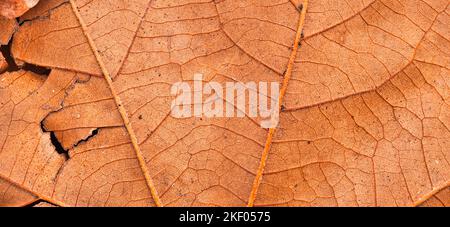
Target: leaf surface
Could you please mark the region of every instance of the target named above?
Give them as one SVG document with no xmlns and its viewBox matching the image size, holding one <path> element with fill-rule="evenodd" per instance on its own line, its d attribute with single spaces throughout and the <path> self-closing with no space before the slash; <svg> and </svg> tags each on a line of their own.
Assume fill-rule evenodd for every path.
<svg viewBox="0 0 450 227">
<path fill-rule="evenodd" d="M 3 17 L 0 17 L 0 27 L 2 31 L 0 35 L 0 45 L 5 45 L 9 43 L 11 37 L 15 31 L 17 27 L 17 22 L 13 20 L 7 19 Z"/>
<path fill-rule="evenodd" d="M 246 206 L 410 206 L 422 204 L 437 204 L 437 198 L 445 198 L 450 180 L 450 76 L 450 8 L 447 0 L 300 1 L 278 0 L 211 1 L 207 0 L 152 1 L 148 0 L 120 1 L 48 0 L 41 3 L 21 18 L 21 26 L 14 35 L 12 53 L 16 61 L 51 68 L 51 73 L 47 76 L 24 71 L 3 73 L 0 93 L 3 122 L 12 122 L 2 126 L 3 143 L 0 155 L 0 173 L 4 180 L 20 186 L 52 204 L 74 206 Z M 170 115 L 172 98 L 170 91 L 172 84 L 181 81 L 191 82 L 195 73 L 203 73 L 205 81 L 225 82 L 280 82 L 284 87 L 282 112 L 278 129 L 265 130 L 259 126 L 259 118 L 175 118 Z M 59 154 L 52 140 L 57 140 L 67 156 Z M 304 38 L 299 42 L 303 30 Z"/>
<path fill-rule="evenodd" d="M 3 0 L 0 4 L 0 16 L 12 19 L 21 16 L 31 8 L 35 6 L 39 1 L 40 0 Z"/>
<path fill-rule="evenodd" d="M 450 199 L 449 194 L 450 196 L 449 188 L 446 188 L 436 194 L 428 200 L 424 202 L 421 206 L 424 207 L 449 207 L 450 205 Z"/>
</svg>

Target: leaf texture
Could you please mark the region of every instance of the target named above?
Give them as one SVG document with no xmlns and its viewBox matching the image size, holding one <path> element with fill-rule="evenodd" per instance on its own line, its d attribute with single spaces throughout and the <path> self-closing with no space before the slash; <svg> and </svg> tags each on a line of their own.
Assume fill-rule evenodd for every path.
<svg viewBox="0 0 450 227">
<path fill-rule="evenodd" d="M 12 19 L 21 16 L 31 8 L 35 6 L 39 1 L 40 0 L 3 0 L 0 4 L 0 15 L 4 17 Z"/>
<path fill-rule="evenodd" d="M 450 205 L 450 201 L 449 194 L 450 196 L 449 189 L 450 188 L 445 188 L 440 192 L 435 195 L 428 200 L 424 202 L 421 206 L 424 207 L 449 207 Z"/>
<path fill-rule="evenodd" d="M 21 188 L 11 184 L 11 183 L 2 179 L 0 179 L 0 206 L 5 207 L 5 206 L 10 207 L 16 207 L 25 206 L 32 203 L 36 201 L 37 199 L 35 196 L 28 192 L 21 189 Z"/>
<path fill-rule="evenodd" d="M 6 60 L 0 52 L 0 73 L 2 73 L 6 71 L 8 67 L 8 64 Z"/>
<path fill-rule="evenodd" d="M 298 0 L 173 0 L 112 0 L 49 0 L 43 1 L 19 19 L 20 26 L 14 34 L 11 52 L 16 62 L 52 68 L 50 75 L 42 75 L 25 70 L 2 73 L 0 87 L 0 180 L 2 188 L 19 187 L 16 199 L 3 192 L 5 205 L 32 204 L 36 198 L 58 206 L 374 206 L 447 205 L 450 176 L 450 15 L 449 3 L 445 0 L 366 0 L 362 1 Z M 178 81 L 191 82 L 195 73 L 202 73 L 206 82 L 278 82 L 285 88 L 280 125 L 277 129 L 266 130 L 260 127 L 258 118 L 175 118 L 170 115 L 172 98 L 169 88 Z M 59 154 L 51 140 L 57 140 L 67 155 Z M 11 34 L 1 33 L 7 44 Z M 9 28 L 9 20 L 0 27 Z"/>
</svg>

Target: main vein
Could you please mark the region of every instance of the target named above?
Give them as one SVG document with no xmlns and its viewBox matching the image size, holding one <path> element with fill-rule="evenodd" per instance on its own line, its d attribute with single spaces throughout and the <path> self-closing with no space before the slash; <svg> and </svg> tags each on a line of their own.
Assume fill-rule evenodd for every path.
<svg viewBox="0 0 450 227">
<path fill-rule="evenodd" d="M 141 169 L 145 178 L 146 183 L 150 191 L 156 205 L 161 208 L 162 204 L 152 179 L 146 163 L 139 146 L 136 135 L 132 127 L 126 110 L 122 103 L 120 98 L 114 88 L 111 76 L 104 63 L 92 38 L 87 31 L 87 26 L 80 14 L 74 1 L 75 0 L 70 0 L 73 12 L 74 12 L 82 28 L 84 34 L 87 39 L 90 46 L 100 67 L 105 79 L 112 94 L 119 111 L 122 118 L 127 131 L 130 137 L 132 145 L 134 149 Z"/>
<path fill-rule="evenodd" d="M 302 40 L 302 36 L 306 15 L 308 4 L 308 0 L 304 0 L 302 9 L 301 14 L 299 20 L 298 27 L 296 35 L 295 40 L 289 60 L 286 72 L 284 78 L 281 91 L 280 90 L 279 103 L 278 101 L 280 111 L 282 108 L 283 102 L 293 70 L 294 65 L 297 54 L 301 40 Z M 260 164 L 256 174 L 250 195 L 248 203 L 248 207 L 254 206 L 254 204 L 262 178 L 268 157 L 271 148 L 273 137 L 276 131 L 276 128 L 271 128 L 268 133 L 263 153 L 262 154 Z"/>
</svg>

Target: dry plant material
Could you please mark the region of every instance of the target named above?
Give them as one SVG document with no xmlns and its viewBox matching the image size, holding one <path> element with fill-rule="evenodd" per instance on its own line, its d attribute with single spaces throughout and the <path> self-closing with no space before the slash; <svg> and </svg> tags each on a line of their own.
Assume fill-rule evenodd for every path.
<svg viewBox="0 0 450 227">
<path fill-rule="evenodd" d="M 0 16 L 1 16 L 12 19 L 18 17 L 22 15 L 37 4 L 38 4 L 39 0 L 4 0 L 0 1 Z"/>
<path fill-rule="evenodd" d="M 253 0 L 191 1 L 51 0 L 41 2 L 20 19 L 23 23 L 14 35 L 11 52 L 17 62 L 25 62 L 21 71 L 1 73 L 0 92 L 0 179 L 24 191 L 16 194 L 27 193 L 52 205 L 72 206 L 387 206 L 448 205 L 450 177 L 450 8 L 448 0 L 352 0 L 344 1 L 322 0 Z M 285 89 L 279 127 L 269 131 L 260 127 L 256 118 L 175 118 L 171 116 L 171 85 L 180 81 L 191 81 L 195 73 L 202 73 L 208 82 L 280 82 Z M 30 199 L 24 196 L 22 201 L 3 201 L 13 205 L 27 204 Z"/>
<path fill-rule="evenodd" d="M 8 67 L 7 61 L 6 60 L 0 52 L 0 73 L 2 73 L 6 71 Z"/>
</svg>

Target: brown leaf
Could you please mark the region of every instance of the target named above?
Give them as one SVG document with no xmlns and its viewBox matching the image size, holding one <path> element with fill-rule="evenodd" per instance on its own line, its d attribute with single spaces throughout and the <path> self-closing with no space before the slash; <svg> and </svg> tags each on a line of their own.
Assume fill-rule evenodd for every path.
<svg viewBox="0 0 450 227">
<path fill-rule="evenodd" d="M 15 41 L 12 46 L 12 54 L 18 60 L 23 61 L 37 65 L 55 68 L 69 69 L 69 70 L 88 73 L 96 75 L 101 75 L 100 70 L 94 56 L 90 50 L 89 45 L 75 16 L 71 11 L 71 7 L 67 3 L 57 8 L 55 8 L 48 17 L 37 17 L 37 19 L 29 21 L 25 21 L 17 33 L 15 33 Z M 71 39 L 67 39 L 63 37 L 71 37 Z"/>
<path fill-rule="evenodd" d="M 33 195 L 17 186 L 13 185 L 7 181 L 0 179 L 0 206 L 5 207 L 14 207 L 25 206 L 34 202 L 38 199 Z"/>
<path fill-rule="evenodd" d="M 0 158 L 2 165 L 2 170 L 10 170 L 8 175 L 2 171 L 3 178 L 10 181 L 20 183 L 23 187 L 33 191 L 42 199 L 48 198 L 55 204 L 62 205 L 66 204 L 84 206 L 90 205 L 90 198 L 95 205 L 101 204 L 96 200 L 101 200 L 106 205 L 114 206 L 123 205 L 148 205 L 149 201 L 144 198 L 148 196 L 143 177 L 134 158 L 127 134 L 120 128 L 104 128 L 99 134 L 89 145 L 83 144 L 72 150 L 68 157 L 58 154 L 52 143 L 50 134 L 43 131 L 48 131 L 47 126 L 41 127 L 41 121 L 51 112 L 55 112 L 62 108 L 61 100 L 70 98 L 70 91 L 77 91 L 77 86 L 82 86 L 87 83 L 97 83 L 96 76 L 88 79 L 83 75 L 65 71 L 53 70 L 47 79 L 43 76 L 30 73 L 19 72 L 3 74 L 0 94 L 2 98 L 2 121 L 9 124 L 2 124 L 1 145 L 3 149 Z M 65 192 L 74 196 L 77 190 L 83 191 L 83 184 L 89 185 L 88 190 L 93 193 L 89 188 L 94 187 L 101 193 L 100 197 L 92 194 L 66 198 Z M 95 102 L 95 96 L 85 97 L 86 102 Z M 126 190 L 129 196 L 124 195 L 120 190 Z M 108 112 L 113 112 L 117 109 L 113 106 L 112 110 L 104 110 Z M 119 190 L 119 199 L 114 190 Z M 23 160 L 19 163 L 14 162 L 15 159 Z M 104 190 L 111 193 L 106 195 Z M 72 169 L 72 165 L 78 167 Z M 99 171 L 100 166 L 103 170 Z M 115 173 L 106 173 L 110 171 Z"/>
<path fill-rule="evenodd" d="M 424 202 L 421 206 L 424 207 L 450 207 L 450 188 L 446 188 L 436 194 L 428 200 Z"/>
<path fill-rule="evenodd" d="M 369 1 L 291 0 L 154 1 L 146 0 L 122 1 L 45 0 L 20 19 L 21 25 L 13 39 L 12 56 L 19 62 L 53 69 L 48 76 L 25 71 L 3 73 L 0 93 L 3 124 L 0 123 L 0 176 L 5 180 L 54 205 L 75 206 L 381 206 L 446 205 L 442 198 L 447 198 L 450 181 L 450 76 L 450 8 L 447 0 L 373 0 Z M 206 82 L 278 82 L 282 84 L 282 112 L 279 128 L 267 130 L 260 127 L 258 118 L 174 118 L 170 114 L 173 97 L 170 93 L 171 84 L 181 81 L 191 82 L 195 73 L 202 73 Z"/>
<path fill-rule="evenodd" d="M 40 0 L 4 0 L 0 2 L 0 16 L 3 16 L 11 19 L 22 15 L 31 8 L 35 6 L 39 1 Z"/>
<path fill-rule="evenodd" d="M 11 19 L 7 19 L 3 17 L 0 17 L 0 30 L 2 31 L 0 34 L 0 45 L 7 45 L 9 42 L 13 34 L 17 28 L 17 23 L 15 20 Z"/>
</svg>

